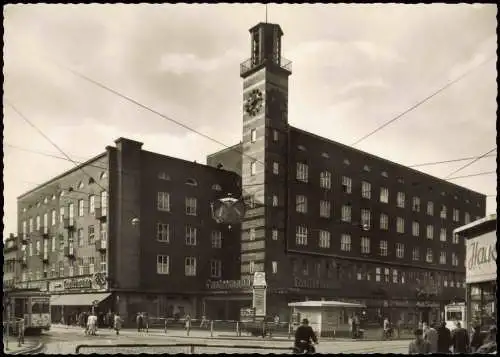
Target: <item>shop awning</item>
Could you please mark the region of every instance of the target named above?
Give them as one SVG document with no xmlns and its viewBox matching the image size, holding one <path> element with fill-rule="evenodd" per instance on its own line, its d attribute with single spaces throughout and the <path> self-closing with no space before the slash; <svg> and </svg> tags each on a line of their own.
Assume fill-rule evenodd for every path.
<svg viewBox="0 0 500 357">
<path fill-rule="evenodd" d="M 56 295 L 51 295 L 50 305 L 65 306 L 91 306 L 94 301 L 100 302 L 104 300 L 109 297 L 112 293 L 96 293 L 92 294 L 78 294 Z"/>
<path fill-rule="evenodd" d="M 289 303 L 288 306 L 291 307 L 320 307 L 324 308 L 328 307 L 333 308 L 366 308 L 365 304 L 350 303 L 338 301 L 303 301 L 301 302 L 297 302 Z"/>
</svg>

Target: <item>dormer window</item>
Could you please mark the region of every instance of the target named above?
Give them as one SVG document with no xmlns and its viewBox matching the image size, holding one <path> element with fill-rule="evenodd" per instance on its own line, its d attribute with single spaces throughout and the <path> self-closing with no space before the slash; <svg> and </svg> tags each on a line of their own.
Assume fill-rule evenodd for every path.
<svg viewBox="0 0 500 357">
<path fill-rule="evenodd" d="M 49 198 L 45 197 L 43 203 L 46 204 L 48 203 L 48 199 Z"/>
<path fill-rule="evenodd" d="M 65 191 L 61 191 L 59 195 L 59 197 L 63 197 L 65 195 Z"/>
<path fill-rule="evenodd" d="M 381 174 L 381 176 L 382 176 L 387 178 L 388 176 L 387 172 L 383 171 Z"/>
<path fill-rule="evenodd" d="M 350 165 L 350 161 L 348 159 L 344 159 L 343 163 L 346 165 Z"/>
<path fill-rule="evenodd" d="M 100 179 L 102 180 L 107 178 L 108 177 L 107 175 L 107 171 L 106 173 L 105 171 L 100 174 Z"/>
<path fill-rule="evenodd" d="M 56 199 L 56 195 L 54 193 L 52 196 L 52 200 L 55 200 Z"/>
<path fill-rule="evenodd" d="M 40 205 L 40 202 L 37 202 L 36 205 L 36 207 L 40 207 L 41 203 Z"/>
<path fill-rule="evenodd" d="M 158 173 L 158 178 L 162 180 L 170 181 L 171 179 L 169 175 L 165 172 L 164 173 L 163 171 Z"/>
<path fill-rule="evenodd" d="M 371 171 L 369 166 L 368 165 L 364 165 L 363 170 L 367 172 L 370 172 Z"/>
<path fill-rule="evenodd" d="M 324 152 L 321 154 L 322 157 L 328 159 L 330 157 L 328 153 Z"/>
<path fill-rule="evenodd" d="M 398 178 L 397 181 L 398 183 L 403 184 L 404 184 L 404 179 L 402 178 Z"/>
<path fill-rule="evenodd" d="M 196 180 L 191 178 L 187 179 L 185 183 L 187 184 L 185 185 L 196 186 L 198 185 Z"/>
<path fill-rule="evenodd" d="M 212 190 L 217 191 L 221 191 L 222 189 L 220 185 L 218 184 L 213 184 L 212 186 Z"/>
<path fill-rule="evenodd" d="M 306 151 L 306 147 L 302 145 L 298 145 L 298 150 L 302 151 Z"/>
<path fill-rule="evenodd" d="M 84 188 L 84 186 L 83 182 L 78 182 L 80 183 L 76 186 L 80 189 Z"/>
<path fill-rule="evenodd" d="M 90 185 L 94 183 L 95 183 L 95 181 L 93 177 L 90 177 L 88 183 Z"/>
</svg>

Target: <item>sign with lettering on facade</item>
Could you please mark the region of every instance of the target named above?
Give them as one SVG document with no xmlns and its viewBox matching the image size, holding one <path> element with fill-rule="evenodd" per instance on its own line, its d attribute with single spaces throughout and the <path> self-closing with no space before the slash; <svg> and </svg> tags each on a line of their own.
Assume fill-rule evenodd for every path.
<svg viewBox="0 0 500 357">
<path fill-rule="evenodd" d="M 468 239 L 466 243 L 466 283 L 472 283 L 496 280 L 497 274 L 496 253 L 496 231 L 492 231 L 474 238 Z"/>
<path fill-rule="evenodd" d="M 244 279 L 242 280 L 220 280 L 214 281 L 208 280 L 206 284 L 206 288 L 212 290 L 219 290 L 242 289 L 247 289 L 252 287 L 252 281 L 249 279 Z"/>
<path fill-rule="evenodd" d="M 317 279 L 303 279 L 296 277 L 294 279 L 294 287 L 299 288 L 320 289 L 335 289 L 339 287 L 337 283 L 329 281 L 324 281 Z"/>
</svg>

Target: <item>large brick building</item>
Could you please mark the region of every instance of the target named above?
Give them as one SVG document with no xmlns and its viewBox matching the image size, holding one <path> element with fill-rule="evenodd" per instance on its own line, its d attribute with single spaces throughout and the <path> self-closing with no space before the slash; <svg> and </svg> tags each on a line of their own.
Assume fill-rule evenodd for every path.
<svg viewBox="0 0 500 357">
<path fill-rule="evenodd" d="M 55 294 L 53 306 L 66 306 L 65 314 L 95 300 L 102 300 L 101 308 L 117 310 L 129 317 L 139 311 L 147 311 L 152 316 L 190 313 L 198 316 L 204 313 L 210 318 L 237 319 L 240 307 L 251 305 L 251 280 L 254 272 L 265 271 L 268 285 L 268 314 L 280 314 L 282 320 L 289 319 L 288 302 L 307 299 L 340 299 L 366 303 L 368 319 L 376 320 L 380 314 L 404 320 L 437 318 L 441 306 L 464 295 L 464 241 L 452 235 L 453 229 L 485 214 L 485 196 L 478 193 L 290 126 L 288 122 L 288 81 L 292 64 L 281 56 L 281 30 L 278 25 L 261 23 L 251 29 L 251 58 L 240 66 L 243 83 L 243 134 L 241 143 L 208 156 L 206 166 L 141 150 L 141 143 L 121 138 L 104 153 L 18 198 L 19 231 L 23 249 L 19 250 L 20 258 L 27 256 L 19 277 L 24 286 L 38 286 Z M 244 199 L 246 207 L 241 225 L 218 224 L 212 217 L 211 203 L 229 194 Z"/>
</svg>

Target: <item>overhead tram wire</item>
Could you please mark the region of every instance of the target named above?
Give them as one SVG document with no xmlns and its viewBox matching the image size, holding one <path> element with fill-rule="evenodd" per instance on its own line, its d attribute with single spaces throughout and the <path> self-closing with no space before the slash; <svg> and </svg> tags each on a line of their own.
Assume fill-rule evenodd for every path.
<svg viewBox="0 0 500 357">
<path fill-rule="evenodd" d="M 94 179 L 94 177 L 86 172 L 82 167 L 79 167 L 79 164 L 72 159 L 54 142 L 44 133 L 35 125 L 6 98 L 4 98 L 5 102 L 26 122 L 55 147 L 59 151 L 70 161 L 83 173 L 90 178 L 93 179 L 94 183 L 104 191 L 108 192 L 108 190 L 98 183 L 98 181 Z M 137 216 L 135 212 L 128 210 L 135 216 Z M 70 191 L 68 188 L 69 193 L 70 192 L 75 190 L 72 187 Z"/>
<path fill-rule="evenodd" d="M 448 180 L 460 179 L 465 178 L 474 177 L 487 175 L 496 174 L 496 171 L 490 171 L 486 172 L 482 172 L 474 174 L 470 174 L 461 176 L 457 176 L 446 179 Z"/>
<path fill-rule="evenodd" d="M 486 153 L 475 158 L 475 159 L 468 163 L 455 170 L 446 177 L 445 179 L 447 179 L 453 175 L 472 165 L 473 164 L 483 158 L 487 155 L 498 149 L 495 147 Z"/>
<path fill-rule="evenodd" d="M 157 115 L 166 120 L 174 123 L 207 139 L 249 158 L 253 161 L 261 164 L 265 167 L 265 172 L 270 172 L 271 170 L 267 167 L 265 163 L 245 153 L 241 150 L 235 149 L 234 145 L 230 146 L 225 144 L 218 140 L 211 137 L 192 128 L 187 125 L 165 115 L 147 106 L 128 96 L 117 91 L 73 69 L 63 65 L 53 58 L 45 57 L 56 66 L 65 70 L 80 78 L 116 95 L 152 113 Z M 446 87 L 441 88 L 439 92 L 457 82 L 469 74 L 476 68 L 494 58 L 493 56 L 491 58 L 477 66 L 445 86 Z M 400 118 L 438 93 L 435 93 L 411 108 L 390 121 L 392 122 Z M 357 141 L 354 145 L 372 135 L 381 129 L 380 128 Z M 252 187 L 249 185 L 243 185 L 243 187 Z M 384 127 L 391 123 L 386 123 Z M 255 184 L 255 186 L 264 184 Z"/>
<path fill-rule="evenodd" d="M 474 71 L 480 67 L 484 65 L 490 61 L 496 58 L 496 54 L 495 56 L 490 57 L 486 60 L 475 66 L 466 72 L 431 94 L 418 102 L 417 103 L 401 113 L 378 127 L 374 130 L 354 142 L 351 146 L 355 146 L 364 140 L 378 132 L 389 125 L 401 118 L 405 115 L 414 110 L 440 93 L 454 84 L 458 82 L 466 77 Z"/>
<path fill-rule="evenodd" d="M 464 161 L 471 160 L 477 158 L 477 156 L 475 157 L 470 157 L 454 159 L 446 160 L 442 161 L 430 162 L 418 164 L 410 165 L 407 167 L 412 168 L 413 168 L 425 166 L 429 166 L 442 164 L 449 163 Z M 498 155 L 494 154 L 488 154 L 490 155 L 485 155 L 484 158 L 489 157 L 495 157 Z"/>
</svg>

